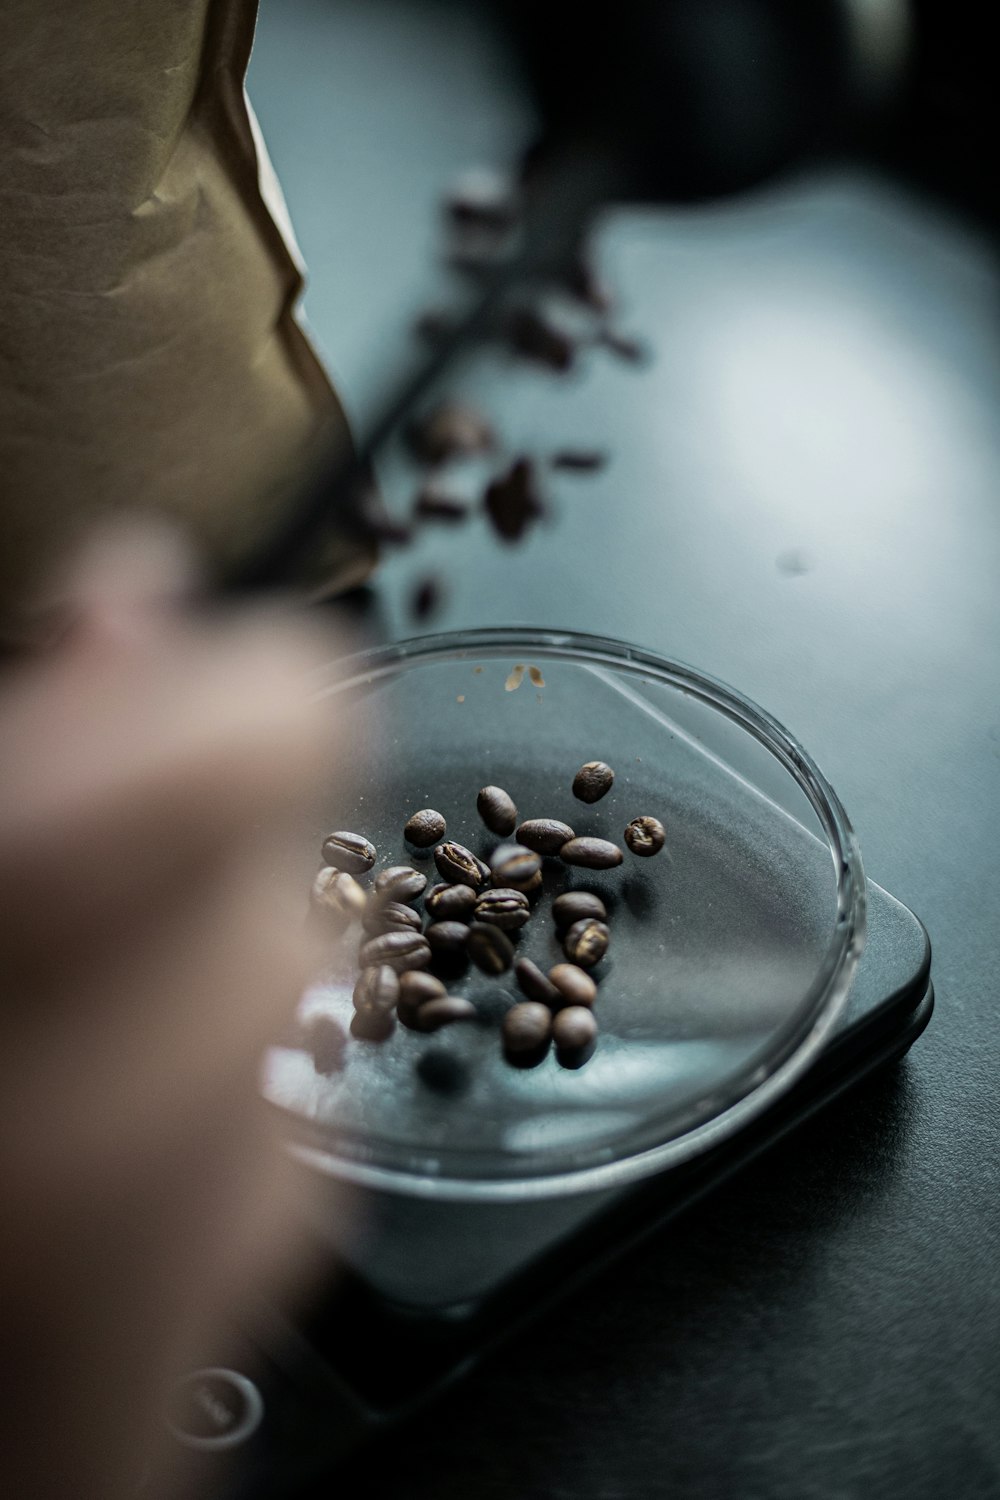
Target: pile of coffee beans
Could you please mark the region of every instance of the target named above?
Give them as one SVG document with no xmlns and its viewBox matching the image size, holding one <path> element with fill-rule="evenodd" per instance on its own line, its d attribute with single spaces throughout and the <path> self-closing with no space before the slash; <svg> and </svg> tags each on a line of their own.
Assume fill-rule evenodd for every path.
<svg viewBox="0 0 1000 1500">
<path fill-rule="evenodd" d="M 321 845 L 324 864 L 312 886 L 312 909 L 332 934 L 341 939 L 353 924 L 360 925 L 351 1037 L 367 1043 L 386 1043 L 399 1025 L 426 1035 L 456 1024 L 499 1024 L 502 1053 L 508 1063 L 521 1069 L 538 1065 L 552 1048 L 561 1067 L 577 1070 L 593 1055 L 598 1039 L 598 971 L 613 939 L 607 909 L 598 894 L 566 889 L 554 895 L 548 912 L 565 957 L 546 972 L 515 948 L 522 930 L 542 918 L 543 861 L 555 862 L 555 867 L 606 870 L 623 864 L 623 850 L 609 839 L 576 835 L 571 825 L 545 815 L 520 821 L 516 803 L 506 789 L 491 784 L 479 790 L 475 807 L 484 826 L 501 841 L 486 861 L 447 835 L 447 819 L 434 808 L 412 811 L 401 826 L 404 840 L 417 850 L 431 850 L 439 881 L 430 887 L 425 873 L 406 863 L 387 866 L 366 886 L 379 854 L 362 833 L 340 830 L 328 834 Z M 448 985 L 468 972 L 470 965 L 496 981 L 511 974 L 525 999 L 513 1003 L 503 994 L 497 1004 L 454 994 Z M 647 859 L 665 847 L 663 823 L 649 814 L 635 817 L 624 831 L 623 842 L 632 855 Z M 614 782 L 614 771 L 602 761 L 583 764 L 571 781 L 576 798 L 590 805 L 605 796 Z M 342 1066 L 347 1042 L 332 1035 L 330 1018 L 324 1018 L 312 1045 L 317 1069 L 329 1073 Z M 416 1068 L 427 1087 L 456 1093 L 464 1071 L 438 1058 Z M 416 908 L 422 899 L 425 917 Z"/>
</svg>

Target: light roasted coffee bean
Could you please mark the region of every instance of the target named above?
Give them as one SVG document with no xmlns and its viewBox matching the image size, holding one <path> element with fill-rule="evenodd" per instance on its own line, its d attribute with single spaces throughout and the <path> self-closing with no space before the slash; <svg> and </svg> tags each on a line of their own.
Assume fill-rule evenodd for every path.
<svg viewBox="0 0 1000 1500">
<path fill-rule="evenodd" d="M 346 1032 L 332 1016 L 318 1015 L 310 1018 L 306 1026 L 306 1043 L 311 1053 L 316 1072 L 324 1076 L 330 1076 L 342 1069 L 347 1041 Z"/>
<path fill-rule="evenodd" d="M 477 799 L 477 809 L 482 820 L 489 830 L 503 838 L 512 834 L 517 824 L 517 809 L 513 800 L 506 791 L 499 787 L 490 785 L 480 790 Z"/>
<path fill-rule="evenodd" d="M 401 865 L 390 867 L 380 872 L 375 881 L 375 893 L 392 900 L 409 904 L 418 899 L 427 886 L 427 879 L 425 875 L 409 866 Z"/>
<path fill-rule="evenodd" d="M 398 975 L 392 967 L 385 963 L 375 967 L 364 969 L 354 987 L 353 1000 L 355 1007 L 359 1009 L 370 1007 L 382 1009 L 391 1009 L 397 1004 L 400 988 Z"/>
<path fill-rule="evenodd" d="M 470 920 L 478 898 L 478 892 L 469 885 L 444 883 L 435 886 L 427 893 L 424 904 L 428 914 L 435 921 L 453 920 L 462 921 Z"/>
<path fill-rule="evenodd" d="M 468 930 L 467 951 L 474 964 L 485 973 L 496 976 L 511 968 L 514 956 L 513 946 L 503 931 L 496 927 L 485 924 L 474 923 Z"/>
<path fill-rule="evenodd" d="M 505 844 L 496 849 L 490 859 L 493 881 L 495 885 L 521 889 L 540 872 L 541 859 L 538 854 L 517 844 Z"/>
<path fill-rule="evenodd" d="M 416 847 L 425 848 L 432 846 L 444 837 L 446 830 L 446 819 L 434 809 L 423 809 L 413 813 L 404 826 L 404 836 L 408 842 Z"/>
<path fill-rule="evenodd" d="M 559 963 L 549 970 L 548 979 L 560 993 L 565 1004 L 574 1005 L 593 1006 L 597 995 L 597 986 L 592 977 L 576 965 L 569 963 Z"/>
<path fill-rule="evenodd" d="M 410 969 L 427 968 L 431 959 L 431 949 L 424 936 L 416 932 L 404 931 L 393 931 L 372 938 L 362 946 L 359 955 L 359 963 L 362 968 L 374 967 L 383 964 L 388 964 L 398 972 Z"/>
<path fill-rule="evenodd" d="M 567 929 L 579 921 L 591 918 L 601 921 L 607 921 L 607 910 L 602 900 L 595 894 L 583 891 L 562 892 L 553 902 L 552 914 L 558 929 L 562 931 Z"/>
<path fill-rule="evenodd" d="M 610 938 L 610 932 L 606 924 L 594 918 L 585 918 L 573 924 L 564 935 L 563 940 L 564 951 L 571 962 L 585 969 L 593 968 L 601 961 L 607 950 Z"/>
<path fill-rule="evenodd" d="M 517 960 L 514 967 L 518 985 L 528 999 L 545 1004 L 551 1009 L 556 1009 L 566 1002 L 561 993 L 551 982 L 544 973 L 532 960 L 522 957 Z"/>
<path fill-rule="evenodd" d="M 415 1072 L 425 1086 L 437 1093 L 447 1096 L 453 1096 L 464 1092 L 470 1084 L 470 1073 L 467 1065 L 444 1047 L 429 1047 L 422 1053 L 415 1066 Z"/>
<path fill-rule="evenodd" d="M 371 935 L 394 931 L 421 931 L 421 919 L 418 913 L 411 907 L 395 900 L 376 901 L 370 901 L 362 921 L 363 930 Z"/>
<path fill-rule="evenodd" d="M 644 816 L 635 819 L 625 828 L 624 839 L 632 854 L 642 857 L 651 857 L 661 851 L 665 843 L 665 830 L 663 824 L 653 816 Z"/>
<path fill-rule="evenodd" d="M 338 831 L 327 835 L 322 846 L 322 853 L 327 865 L 353 875 L 366 872 L 371 869 L 377 859 L 377 852 L 374 845 L 360 834 L 344 831 Z"/>
<path fill-rule="evenodd" d="M 456 1023 L 474 1021 L 478 1019 L 477 1009 L 469 1000 L 459 997 L 447 996 L 429 1001 L 417 1009 L 413 1029 L 423 1032 L 432 1032 Z"/>
<path fill-rule="evenodd" d="M 326 866 L 317 874 L 312 887 L 312 903 L 315 909 L 346 923 L 364 913 L 367 903 L 367 894 L 352 876 L 332 866 Z"/>
<path fill-rule="evenodd" d="M 556 1057 L 561 1066 L 572 1069 L 579 1068 L 593 1055 L 598 1037 L 598 1026 L 592 1010 L 585 1006 L 572 1005 L 561 1010 L 554 1016 L 552 1030 L 556 1051 Z"/>
<path fill-rule="evenodd" d="M 372 1007 L 355 1010 L 350 1025 L 351 1035 L 359 1040 L 375 1042 L 384 1042 L 392 1035 L 396 1026 L 396 1017 L 392 1011 Z"/>
<path fill-rule="evenodd" d="M 513 1006 L 504 1016 L 501 1028 L 503 1051 L 508 1061 L 520 1066 L 529 1066 L 541 1061 L 550 1043 L 553 1021 L 552 1013 L 547 1006 L 538 1002 L 524 1001 Z"/>
<path fill-rule="evenodd" d="M 454 842 L 447 842 L 438 846 L 434 852 L 434 859 L 439 872 L 445 881 L 471 886 L 477 891 L 489 880 L 491 871 L 488 866 L 464 846 Z"/>
<path fill-rule="evenodd" d="M 541 818 L 526 821 L 520 825 L 515 836 L 518 843 L 541 855 L 548 856 L 558 855 L 561 849 L 575 837 L 573 829 L 563 822 L 554 819 Z"/>
<path fill-rule="evenodd" d="M 565 845 L 560 852 L 560 857 L 565 864 L 593 869 L 606 869 L 621 865 L 623 857 L 622 851 L 610 841 L 594 837 L 577 837 Z"/>
<path fill-rule="evenodd" d="M 611 789 L 614 779 L 614 771 L 605 763 L 598 760 L 584 764 L 576 774 L 572 786 L 574 796 L 585 803 L 592 804 L 604 797 Z"/>
<path fill-rule="evenodd" d="M 469 928 L 466 924 L 447 920 L 430 924 L 424 935 L 434 955 L 450 957 L 465 954 Z"/>
<path fill-rule="evenodd" d="M 499 888 L 485 891 L 480 895 L 475 911 L 475 921 L 492 924 L 506 931 L 517 930 L 529 920 L 531 913 L 527 896 L 521 892 L 513 889 Z"/>
</svg>

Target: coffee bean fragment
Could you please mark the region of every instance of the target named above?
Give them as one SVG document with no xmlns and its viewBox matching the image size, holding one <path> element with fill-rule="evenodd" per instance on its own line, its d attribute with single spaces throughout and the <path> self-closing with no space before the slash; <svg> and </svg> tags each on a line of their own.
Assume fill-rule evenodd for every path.
<svg viewBox="0 0 1000 1500">
<path fill-rule="evenodd" d="M 364 913 L 368 899 L 366 893 L 351 875 L 332 866 L 326 866 L 317 874 L 312 887 L 312 903 L 315 909 L 346 923 Z"/>
<path fill-rule="evenodd" d="M 507 339 L 514 352 L 561 373 L 567 373 L 573 366 L 577 351 L 576 340 L 552 318 L 536 308 L 522 307 L 512 311 L 507 321 Z"/>
<path fill-rule="evenodd" d="M 518 827 L 515 837 L 518 843 L 541 855 L 548 856 L 558 855 L 563 847 L 575 837 L 574 830 L 567 824 L 555 819 L 541 818 L 525 821 Z"/>
<path fill-rule="evenodd" d="M 444 591 L 439 579 L 432 577 L 427 577 L 419 582 L 412 593 L 410 601 L 410 612 L 413 619 L 420 621 L 428 619 L 440 609 L 443 602 Z"/>
<path fill-rule="evenodd" d="M 551 1009 L 556 1009 L 565 1003 L 562 994 L 551 982 L 544 973 L 532 960 L 522 957 L 517 960 L 514 967 L 518 985 L 528 999 L 545 1004 Z"/>
<path fill-rule="evenodd" d="M 331 1076 L 343 1068 L 347 1038 L 344 1029 L 332 1016 L 318 1015 L 311 1018 L 306 1025 L 306 1042 L 311 1053 L 316 1073 L 325 1076 Z"/>
<path fill-rule="evenodd" d="M 477 922 L 484 922 L 495 926 L 505 931 L 519 930 L 530 918 L 531 914 L 527 896 L 515 889 L 496 888 L 484 891 L 480 896 L 475 909 L 475 918 Z"/>
<path fill-rule="evenodd" d="M 490 869 L 486 864 L 465 847 L 455 842 L 446 842 L 438 846 L 434 852 L 434 859 L 438 870 L 444 880 L 471 886 L 478 891 L 490 878 Z"/>
<path fill-rule="evenodd" d="M 400 975 L 399 997 L 397 1004 L 397 1013 L 400 1021 L 410 1029 L 417 1029 L 416 1018 L 419 1009 L 427 1002 L 445 997 L 446 989 L 440 979 L 428 973 L 420 971 L 406 971 Z"/>
<path fill-rule="evenodd" d="M 447 956 L 464 955 L 469 932 L 469 926 L 461 922 L 444 920 L 430 924 L 423 935 L 435 956 Z"/>
<path fill-rule="evenodd" d="M 514 949 L 506 934 L 497 927 L 486 924 L 475 923 L 468 929 L 467 951 L 474 964 L 485 973 L 496 976 L 508 970 L 513 963 Z"/>
<path fill-rule="evenodd" d="M 611 934 L 605 923 L 593 918 L 585 918 L 574 923 L 564 935 L 563 940 L 564 951 L 570 961 L 585 969 L 593 968 L 601 961 L 607 950 Z"/>
<path fill-rule="evenodd" d="M 490 863 L 494 884 L 521 889 L 540 872 L 541 860 L 538 854 L 518 844 L 505 844 L 496 849 L 491 856 Z"/>
<path fill-rule="evenodd" d="M 512 543 L 520 540 L 530 525 L 542 516 L 544 509 L 537 487 L 534 465 L 530 459 L 520 458 L 515 461 L 508 471 L 494 479 L 486 490 L 484 505 L 495 531 L 503 541 Z"/>
<path fill-rule="evenodd" d="M 549 970 L 548 978 L 561 995 L 565 1004 L 574 1005 L 593 1006 L 597 996 L 597 986 L 592 977 L 577 965 L 570 963 L 559 963 Z"/>
<path fill-rule="evenodd" d="M 425 909 L 435 922 L 449 920 L 466 921 L 471 918 L 478 898 L 478 892 L 470 885 L 444 883 L 433 886 L 424 899 Z"/>
<path fill-rule="evenodd" d="M 505 1015 L 501 1027 L 502 1041 L 505 1058 L 516 1066 L 533 1066 L 542 1060 L 550 1043 L 553 1022 L 552 1013 L 546 1005 L 532 1001 L 524 1001 L 513 1006 Z"/>
<path fill-rule="evenodd" d="M 469 999 L 448 995 L 428 1001 L 418 1009 L 412 1029 L 422 1032 L 432 1032 L 456 1023 L 474 1021 L 478 1020 L 478 1011 Z"/>
<path fill-rule="evenodd" d="M 495 433 L 490 423 L 474 407 L 455 401 L 445 401 L 409 427 L 407 434 L 410 447 L 416 457 L 429 464 L 439 464 L 452 457 L 489 452 L 495 445 Z"/>
<path fill-rule="evenodd" d="M 392 1035 L 396 1026 L 396 1018 L 392 1011 L 371 1007 L 355 1010 L 350 1025 L 351 1035 L 357 1039 L 374 1042 L 384 1042 Z"/>
<path fill-rule="evenodd" d="M 416 932 L 404 931 L 391 931 L 370 939 L 360 948 L 359 963 L 362 968 L 368 968 L 387 963 L 398 972 L 405 970 L 427 968 L 431 959 L 431 949 L 424 936 Z"/>
<path fill-rule="evenodd" d="M 323 842 L 322 853 L 327 865 L 352 875 L 366 872 L 371 869 L 377 859 L 377 852 L 374 845 L 360 834 L 344 831 L 338 831 L 327 835 Z"/>
<path fill-rule="evenodd" d="M 444 1047 L 429 1047 L 419 1058 L 415 1066 L 415 1072 L 425 1086 L 435 1092 L 445 1096 L 454 1096 L 466 1091 L 470 1082 L 470 1072 L 468 1066 Z"/>
<path fill-rule="evenodd" d="M 377 895 L 398 902 L 411 903 L 420 897 L 427 885 L 427 877 L 421 872 L 405 865 L 399 865 L 386 868 L 375 879 L 374 888 Z"/>
<path fill-rule="evenodd" d="M 444 837 L 446 830 L 446 819 L 434 809 L 423 809 L 411 815 L 404 827 L 404 836 L 408 842 L 416 847 L 425 848 L 432 846 Z"/>
<path fill-rule="evenodd" d="M 390 1010 L 397 1004 L 400 988 L 398 975 L 392 967 L 387 964 L 380 965 L 362 970 L 353 992 L 353 1002 L 356 1009 L 373 1008 Z"/>
<path fill-rule="evenodd" d="M 507 792 L 498 786 L 489 785 L 481 789 L 477 797 L 477 809 L 482 820 L 488 829 L 499 836 L 506 837 L 513 833 L 517 823 L 517 809 L 513 800 Z"/>
<path fill-rule="evenodd" d="M 419 492 L 414 505 L 414 513 L 420 520 L 439 521 L 451 524 L 456 524 L 466 519 L 470 510 L 469 502 L 446 487 L 439 480 L 429 479 Z"/>
<path fill-rule="evenodd" d="M 592 804 L 604 797 L 611 789 L 614 779 L 614 772 L 605 762 L 593 761 L 583 765 L 574 777 L 572 788 L 574 796 L 585 803 Z"/>
<path fill-rule="evenodd" d="M 603 922 L 607 920 L 607 910 L 603 901 L 594 893 L 583 891 L 562 892 L 552 903 L 552 914 L 558 930 L 566 930 L 578 922 L 590 918 Z"/>
<path fill-rule="evenodd" d="M 607 464 L 607 455 L 603 451 L 595 449 L 571 449 L 567 448 L 558 451 L 551 456 L 550 463 L 554 469 L 571 472 L 584 473 L 596 472 Z"/>
<path fill-rule="evenodd" d="M 651 857 L 661 851 L 664 846 L 666 836 L 663 824 L 653 816 L 643 816 L 633 820 L 624 831 L 624 839 L 631 852 L 639 857 Z"/>
<path fill-rule="evenodd" d="M 599 1029 L 593 1013 L 587 1006 L 571 1005 L 559 1011 L 553 1019 L 552 1034 L 556 1049 L 556 1058 L 561 1066 L 572 1069 L 579 1068 L 594 1054 Z"/>
<path fill-rule="evenodd" d="M 377 935 L 393 931 L 420 931 L 421 919 L 418 913 L 410 906 L 396 900 L 376 900 L 370 902 L 362 921 L 363 930 L 370 935 Z"/>
<path fill-rule="evenodd" d="M 606 869 L 621 865 L 623 857 L 621 850 L 609 841 L 593 837 L 578 837 L 566 844 L 560 851 L 560 857 L 566 864 L 594 869 Z"/>
</svg>

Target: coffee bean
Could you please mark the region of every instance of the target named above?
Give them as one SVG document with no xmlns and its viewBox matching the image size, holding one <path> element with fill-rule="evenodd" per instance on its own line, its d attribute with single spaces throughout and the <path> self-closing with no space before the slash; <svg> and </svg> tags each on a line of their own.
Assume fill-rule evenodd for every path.
<svg viewBox="0 0 1000 1500">
<path fill-rule="evenodd" d="M 584 891 L 571 891 L 560 894 L 553 902 L 552 914 L 558 929 L 565 930 L 571 927 L 574 923 L 590 918 L 606 922 L 607 912 L 604 902 L 595 894 Z"/>
<path fill-rule="evenodd" d="M 350 1024 L 351 1035 L 360 1040 L 375 1042 L 384 1042 L 394 1032 L 396 1025 L 396 1018 L 392 1011 L 375 1008 L 365 1008 L 355 1011 Z"/>
<path fill-rule="evenodd" d="M 513 946 L 503 931 L 494 926 L 475 923 L 468 929 L 467 950 L 470 958 L 484 973 L 498 975 L 511 968 L 514 956 Z"/>
<path fill-rule="evenodd" d="M 448 842 L 440 845 L 434 850 L 434 859 L 439 872 L 444 880 L 454 883 L 472 886 L 477 891 L 489 880 L 490 869 L 468 849 L 455 842 Z"/>
<path fill-rule="evenodd" d="M 583 765 L 574 777 L 572 788 L 574 796 L 585 803 L 592 804 L 604 797 L 611 789 L 614 779 L 614 772 L 607 764 L 599 761 L 593 761 Z"/>
<path fill-rule="evenodd" d="M 523 307 L 512 311 L 507 321 L 507 338 L 510 345 L 517 353 L 564 374 L 572 368 L 577 352 L 577 343 L 566 328 L 562 327 L 551 317 L 535 308 Z"/>
<path fill-rule="evenodd" d="M 548 1007 L 538 1002 L 524 1001 L 513 1006 L 504 1017 L 501 1030 L 504 1055 L 508 1061 L 519 1066 L 533 1066 L 542 1060 L 549 1045 L 552 1029 L 552 1014 Z"/>
<path fill-rule="evenodd" d="M 424 936 L 416 932 L 404 931 L 391 931 L 370 939 L 362 947 L 359 954 L 359 963 L 362 968 L 374 967 L 383 964 L 388 964 L 398 972 L 405 970 L 427 968 L 431 959 L 431 949 Z"/>
<path fill-rule="evenodd" d="M 569 963 L 559 963 L 549 970 L 548 978 L 562 996 L 565 1004 L 591 1006 L 595 1003 L 597 993 L 597 987 L 592 977 L 576 965 Z"/>
<path fill-rule="evenodd" d="M 451 996 L 446 996 L 426 1002 L 418 1009 L 413 1028 L 421 1032 L 432 1032 L 452 1024 L 478 1020 L 478 1010 L 468 999 Z"/>
<path fill-rule="evenodd" d="M 565 1002 L 561 993 L 551 982 L 537 965 L 527 958 L 519 958 L 514 965 L 515 973 L 519 987 L 528 999 L 548 1005 L 552 1009 L 556 1009 Z"/>
<path fill-rule="evenodd" d="M 542 893 L 544 885 L 542 873 L 539 869 L 531 879 L 524 883 L 518 883 L 513 888 L 521 891 L 528 897 L 529 903 L 534 902 Z"/>
<path fill-rule="evenodd" d="M 476 922 L 484 922 L 500 928 L 505 931 L 517 930 L 529 920 L 531 914 L 527 897 L 522 892 L 512 889 L 497 888 L 485 891 L 480 895 L 475 911 Z"/>
<path fill-rule="evenodd" d="M 468 1066 L 443 1047 L 429 1047 L 419 1058 L 415 1066 L 415 1072 L 425 1086 L 437 1093 L 447 1096 L 453 1096 L 463 1092 L 469 1087 L 470 1075 Z"/>
<path fill-rule="evenodd" d="M 568 825 L 558 820 L 545 818 L 524 821 L 517 830 L 515 837 L 518 843 L 539 854 L 547 856 L 557 856 L 561 849 L 576 836 L 573 829 Z"/>
<path fill-rule="evenodd" d="M 421 621 L 429 618 L 440 609 L 443 599 L 443 589 L 439 580 L 433 577 L 429 577 L 422 580 L 413 591 L 410 602 L 410 613 L 415 620 Z"/>
<path fill-rule="evenodd" d="M 399 979 L 394 969 L 387 964 L 382 964 L 375 967 L 364 969 L 355 985 L 353 993 L 353 1002 L 357 1009 L 372 1008 L 391 1009 L 396 1005 L 400 990 Z"/>
<path fill-rule="evenodd" d="M 505 837 L 513 833 L 517 823 L 517 809 L 512 799 L 506 791 L 496 786 L 487 786 L 480 790 L 477 799 L 477 809 L 482 820 L 488 829 L 499 836 Z"/>
<path fill-rule="evenodd" d="M 515 461 L 509 470 L 492 481 L 486 491 L 484 505 L 495 530 L 502 540 L 513 543 L 521 538 L 529 526 L 545 512 L 538 492 L 534 466 L 530 459 L 522 458 Z"/>
<path fill-rule="evenodd" d="M 454 524 L 465 520 L 468 516 L 470 508 L 469 502 L 443 486 L 440 480 L 429 479 L 418 493 L 414 507 L 414 513 L 421 520 L 439 521 Z"/>
<path fill-rule="evenodd" d="M 641 857 L 651 857 L 661 851 L 665 843 L 665 830 L 662 823 L 654 817 L 646 816 L 634 819 L 625 830 L 624 835 L 625 842 L 632 853 Z"/>
<path fill-rule="evenodd" d="M 374 888 L 377 894 L 392 900 L 409 904 L 418 899 L 427 886 L 427 879 L 425 875 L 409 866 L 401 865 L 390 867 L 380 872 L 375 881 Z"/>
<path fill-rule="evenodd" d="M 432 1000 L 444 998 L 446 994 L 445 986 L 438 978 L 425 972 L 415 971 L 408 971 L 400 974 L 400 987 L 397 1009 L 398 1019 L 410 1029 L 418 1029 L 416 1022 L 417 1014 L 421 1006 Z"/>
<path fill-rule="evenodd" d="M 609 841 L 593 837 L 578 837 L 566 844 L 560 851 L 560 857 L 566 864 L 594 869 L 606 869 L 620 865 L 623 858 L 621 850 Z"/>
<path fill-rule="evenodd" d="M 538 854 L 517 844 L 505 844 L 496 849 L 491 856 L 490 863 L 494 884 L 508 886 L 515 889 L 521 889 L 540 872 L 541 860 Z"/>
<path fill-rule="evenodd" d="M 477 891 L 470 885 L 445 883 L 436 885 L 427 893 L 424 904 L 428 914 L 435 921 L 453 920 L 466 921 L 471 918 L 478 898 Z"/>
<path fill-rule="evenodd" d="M 582 473 L 595 472 L 604 467 L 607 462 L 607 455 L 600 450 L 590 449 L 562 449 L 552 455 L 550 463 L 553 468 L 559 470 Z"/>
<path fill-rule="evenodd" d="M 474 407 L 454 401 L 445 401 L 409 427 L 407 435 L 411 450 L 418 459 L 431 464 L 439 464 L 454 456 L 489 452 L 495 445 L 495 435 L 491 425 Z"/>
<path fill-rule="evenodd" d="M 463 923 L 447 920 L 430 924 L 423 935 L 435 956 L 447 956 L 464 955 L 470 927 Z"/>
<path fill-rule="evenodd" d="M 362 836 L 351 832 L 339 831 L 327 835 L 322 846 L 322 853 L 327 865 L 353 875 L 370 870 L 376 861 L 377 853 L 374 845 Z"/>
<path fill-rule="evenodd" d="M 553 1019 L 552 1034 L 556 1049 L 556 1057 L 561 1066 L 573 1069 L 580 1067 L 594 1054 L 599 1030 L 593 1012 L 585 1006 L 571 1005 L 559 1011 Z"/>
<path fill-rule="evenodd" d="M 443 838 L 446 831 L 446 821 L 440 813 L 432 809 L 423 809 L 413 814 L 406 823 L 403 830 L 406 841 L 419 848 L 429 847 Z"/>
<path fill-rule="evenodd" d="M 368 899 L 366 893 L 351 875 L 332 866 L 325 866 L 317 875 L 312 886 L 312 903 L 315 909 L 346 923 L 364 913 Z"/>
<path fill-rule="evenodd" d="M 564 951 L 570 961 L 585 969 L 593 968 L 599 963 L 606 953 L 610 938 L 610 932 L 605 923 L 593 918 L 585 918 L 572 925 L 563 937 Z"/>
<path fill-rule="evenodd" d="M 342 1070 L 347 1042 L 346 1034 L 340 1024 L 332 1016 L 318 1015 L 310 1018 L 306 1026 L 306 1039 L 316 1072 L 326 1077 Z"/>
<path fill-rule="evenodd" d="M 395 900 L 376 900 L 370 902 L 362 921 L 363 930 L 371 936 L 393 931 L 421 931 L 421 919 L 418 913 L 411 907 Z"/>
</svg>

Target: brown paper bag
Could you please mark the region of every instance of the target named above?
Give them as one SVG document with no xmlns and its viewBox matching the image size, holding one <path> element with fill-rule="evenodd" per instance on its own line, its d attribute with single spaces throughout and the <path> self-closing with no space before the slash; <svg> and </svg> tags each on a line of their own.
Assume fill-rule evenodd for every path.
<svg viewBox="0 0 1000 1500">
<path fill-rule="evenodd" d="M 343 411 L 297 320 L 301 273 L 264 200 L 259 153 L 243 89 L 257 0 L 3 0 L 0 15 L 0 628 L 15 634 L 32 587 L 49 564 L 100 516 L 133 509 L 179 518 L 219 565 L 249 555 L 274 527 L 319 443 L 348 439 Z M 333 586 L 359 582 L 373 563 L 368 547 L 335 538 L 323 563 Z"/>
</svg>

